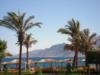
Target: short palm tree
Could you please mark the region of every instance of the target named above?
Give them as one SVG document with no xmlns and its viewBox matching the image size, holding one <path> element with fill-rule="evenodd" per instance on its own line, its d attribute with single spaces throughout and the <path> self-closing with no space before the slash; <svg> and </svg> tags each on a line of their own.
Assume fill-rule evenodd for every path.
<svg viewBox="0 0 100 75">
<path fill-rule="evenodd" d="M 86 62 L 85 64 L 86 64 L 87 67 L 87 52 L 89 49 L 93 48 L 94 41 L 93 40 L 96 37 L 96 33 L 92 33 L 92 34 L 90 34 L 90 30 L 89 29 L 85 29 L 81 32 L 81 38 L 82 38 L 82 41 L 81 42 L 82 42 L 82 47 L 81 50 L 84 50 L 82 51 L 85 54 L 85 59 L 86 59 L 85 63 Z M 84 48 L 82 49 L 82 48 Z"/>
<path fill-rule="evenodd" d="M 79 45 L 78 47 L 79 42 L 80 30 L 80 24 L 78 20 L 76 22 L 73 18 L 72 20 L 68 21 L 68 25 L 65 26 L 65 28 L 61 28 L 57 31 L 60 32 L 63 34 L 69 35 L 71 37 L 67 40 L 71 40 L 70 41 L 74 49 L 72 50 L 75 50 L 74 61 L 73 62 L 73 66 L 77 66 L 77 62 L 76 61 L 78 58 L 78 49 Z"/>
<path fill-rule="evenodd" d="M 0 26 L 2 26 L 10 29 L 16 32 L 18 37 L 19 47 L 20 45 L 19 54 L 19 71 L 18 75 L 21 75 L 21 61 L 22 51 L 22 47 L 24 39 L 25 32 L 31 28 L 35 26 L 41 27 L 40 26 L 41 23 L 39 22 L 35 22 L 31 20 L 34 19 L 34 16 L 30 16 L 27 18 L 25 18 L 25 15 L 27 14 L 23 13 L 21 14 L 19 11 L 18 13 L 12 12 L 8 12 L 6 17 L 5 15 L 4 17 L 1 21 L 0 19 Z"/>
<path fill-rule="evenodd" d="M 26 54 L 26 61 L 28 66 L 28 64 L 29 52 L 29 46 L 30 48 L 32 44 L 36 44 L 37 40 L 36 41 L 33 37 L 32 39 L 32 34 L 26 34 L 26 36 L 23 44 L 25 45 L 27 51 Z"/>
<path fill-rule="evenodd" d="M 1 70 L 1 65 L 2 59 L 6 56 L 13 56 L 8 52 L 6 52 L 7 44 L 7 42 L 3 40 L 0 40 L 0 72 Z"/>
</svg>

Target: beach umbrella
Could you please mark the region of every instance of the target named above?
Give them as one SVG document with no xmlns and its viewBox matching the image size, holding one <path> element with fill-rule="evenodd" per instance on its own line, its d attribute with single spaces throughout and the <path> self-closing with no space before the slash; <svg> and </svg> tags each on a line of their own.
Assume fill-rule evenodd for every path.
<svg viewBox="0 0 100 75">
<path fill-rule="evenodd" d="M 58 62 L 68 62 L 66 61 L 70 59 L 60 59 L 62 60 L 58 60 Z"/>
<path fill-rule="evenodd" d="M 39 55 L 36 54 L 31 55 L 34 56 L 34 57 Z"/>
<path fill-rule="evenodd" d="M 29 59 L 28 61 L 29 69 L 31 69 L 31 64 L 34 64 L 36 68 L 36 63 L 38 63 L 38 60 L 33 60 Z M 25 65 L 25 69 L 26 71 L 26 67 Z"/>
<path fill-rule="evenodd" d="M 18 63 L 19 63 L 18 60 L 15 59 L 10 61 L 4 62 L 2 64 L 4 69 L 4 65 L 15 64 L 16 64 L 16 68 Z"/>
<path fill-rule="evenodd" d="M 82 61 L 85 61 L 85 59 L 82 59 Z"/>
<path fill-rule="evenodd" d="M 13 60 L 7 63 L 10 64 L 19 64 L 19 60 L 15 59 Z"/>
<path fill-rule="evenodd" d="M 57 60 L 57 62 L 61 63 L 61 67 L 62 65 L 62 64 L 66 62 L 68 59 L 59 59 L 61 60 Z"/>
<path fill-rule="evenodd" d="M 46 62 L 46 60 L 44 59 L 42 59 L 37 62 Z"/>
<path fill-rule="evenodd" d="M 57 61 L 57 60 L 49 58 L 45 59 L 42 59 L 38 62 L 46 62 L 51 63 L 51 67 L 54 72 L 54 69 L 52 65 L 52 63 Z"/>
<path fill-rule="evenodd" d="M 52 59 L 42 59 L 37 62 L 56 62 L 58 60 Z"/>
<path fill-rule="evenodd" d="M 14 59 L 14 60 L 8 62 L 4 62 L 1 64 L 18 64 L 19 63 L 18 60 Z"/>
<path fill-rule="evenodd" d="M 51 63 L 51 68 L 53 66 L 53 62 L 54 63 L 58 60 L 52 59 L 46 59 L 46 63 L 47 62 Z"/>
<path fill-rule="evenodd" d="M 65 62 L 70 63 L 74 62 L 72 61 L 74 60 L 69 59 Z M 77 62 L 77 61 L 76 60 L 76 62 Z"/>
<path fill-rule="evenodd" d="M 28 63 L 30 67 L 30 64 L 35 64 L 36 67 L 36 63 L 40 62 L 37 60 L 29 60 Z"/>
<path fill-rule="evenodd" d="M 41 59 L 37 62 L 39 63 L 43 63 L 46 62 L 46 59 Z"/>
<path fill-rule="evenodd" d="M 11 56 L 13 55 L 9 52 L 5 52 L 4 56 Z"/>
<path fill-rule="evenodd" d="M 4 62 L 2 63 L 3 65 L 8 64 L 6 65 L 12 64 L 16 64 L 16 68 L 19 63 L 19 60 L 17 59 L 15 59 L 7 62 Z M 23 61 L 22 63 L 24 63 Z"/>
<path fill-rule="evenodd" d="M 55 64 L 53 67 L 53 63 L 57 62 L 57 60 L 55 59 L 45 59 L 45 61 L 51 63 L 51 67 L 54 73 Z"/>
<path fill-rule="evenodd" d="M 56 62 L 58 60 L 52 59 L 45 59 L 46 62 Z"/>
<path fill-rule="evenodd" d="M 28 60 L 28 64 L 31 64 L 38 63 L 38 60 Z"/>
<path fill-rule="evenodd" d="M 38 61 L 40 62 L 50 62 L 48 63 L 56 62 L 58 60 L 47 58 L 49 59 L 42 59 Z M 52 64 L 51 63 L 51 65 L 52 65 Z"/>
</svg>

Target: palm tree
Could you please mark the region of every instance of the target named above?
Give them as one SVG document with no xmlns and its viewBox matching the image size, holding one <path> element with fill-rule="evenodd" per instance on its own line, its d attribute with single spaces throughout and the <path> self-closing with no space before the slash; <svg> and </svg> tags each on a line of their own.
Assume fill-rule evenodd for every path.
<svg viewBox="0 0 100 75">
<path fill-rule="evenodd" d="M 26 54 L 27 52 L 26 57 L 27 66 L 28 64 L 29 52 L 29 47 L 31 47 L 31 45 L 36 43 L 38 41 L 36 40 L 33 38 L 32 39 L 32 34 L 26 34 L 25 40 L 23 44 L 25 45 L 27 51 Z"/>
<path fill-rule="evenodd" d="M 1 21 L 0 19 L 0 26 L 2 26 L 10 29 L 16 32 L 17 33 L 18 41 L 20 46 L 19 53 L 19 71 L 18 75 L 21 75 L 21 61 L 22 51 L 22 47 L 24 39 L 25 32 L 31 28 L 35 26 L 41 27 L 40 26 L 41 23 L 39 22 L 35 22 L 35 23 L 31 20 L 34 19 L 34 16 L 29 16 L 26 20 L 25 15 L 27 14 L 23 13 L 21 14 L 19 11 L 18 13 L 12 12 L 8 12 L 6 17 L 5 15 L 4 17 Z"/>
<path fill-rule="evenodd" d="M 85 29 L 81 32 L 81 38 L 82 38 L 82 41 L 81 42 L 82 42 L 82 47 L 81 50 L 84 50 L 82 51 L 85 54 L 85 59 L 86 59 L 85 64 L 87 66 L 87 52 L 89 49 L 93 48 L 93 44 L 94 44 L 94 42 L 93 39 L 96 37 L 96 33 L 92 33 L 92 34 L 90 34 L 90 30 L 89 29 Z M 82 49 L 83 48 L 83 49 Z"/>
<path fill-rule="evenodd" d="M 1 66 L 2 58 L 4 57 L 4 53 L 7 47 L 6 41 L 4 41 L 0 40 L 0 72 L 1 70 Z"/>
<path fill-rule="evenodd" d="M 79 40 L 80 36 L 79 38 L 80 34 L 80 24 L 78 20 L 76 22 L 73 18 L 72 20 L 68 21 L 68 25 L 65 26 L 65 28 L 61 28 L 57 31 L 60 32 L 63 34 L 69 35 L 70 36 L 69 40 L 70 40 L 72 45 L 74 49 L 72 50 L 75 50 L 74 61 L 73 62 L 73 66 L 77 66 L 77 62 L 76 61 L 78 58 L 78 48 Z"/>
</svg>

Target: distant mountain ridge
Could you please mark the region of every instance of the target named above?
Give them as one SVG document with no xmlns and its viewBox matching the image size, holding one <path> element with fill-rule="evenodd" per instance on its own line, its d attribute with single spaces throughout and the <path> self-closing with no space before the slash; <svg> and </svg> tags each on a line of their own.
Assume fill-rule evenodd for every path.
<svg viewBox="0 0 100 75">
<path fill-rule="evenodd" d="M 29 52 L 29 57 L 73 57 L 74 55 L 74 51 L 66 50 L 64 50 L 64 47 L 65 43 L 61 43 L 63 44 L 58 44 L 54 45 L 49 48 L 41 49 L 34 50 Z M 84 57 L 85 56 L 80 53 L 78 53 L 79 58 L 80 57 Z M 26 57 L 26 53 L 24 53 L 23 52 L 22 57 Z"/>
</svg>

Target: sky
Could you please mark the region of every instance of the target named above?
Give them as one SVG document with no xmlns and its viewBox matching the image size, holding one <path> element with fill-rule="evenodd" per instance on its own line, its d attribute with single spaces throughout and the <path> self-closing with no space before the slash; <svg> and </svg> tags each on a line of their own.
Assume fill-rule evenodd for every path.
<svg viewBox="0 0 100 75">
<path fill-rule="evenodd" d="M 31 16 L 31 15 L 35 16 L 35 19 L 33 19 L 37 22 L 42 22 L 41 28 L 34 27 L 27 32 L 28 33 L 32 33 L 33 37 L 38 40 L 37 44 L 32 46 L 32 48 L 30 48 L 30 51 L 43 48 L 47 48 L 53 45 L 58 44 L 64 43 L 68 43 L 67 39 L 68 37 L 68 36 L 57 33 L 58 29 L 65 26 L 69 20 L 71 20 L 73 17 L 75 20 L 79 20 L 81 25 L 81 29 L 88 28 L 89 28 L 91 32 L 96 32 L 99 36 L 100 30 L 100 0 L 0 0 L 0 19 L 3 19 L 3 16 L 7 15 L 7 12 L 11 12 L 12 11 L 17 12 L 19 11 L 23 13 L 24 12 L 25 12 L 27 16 Z M 8 41 L 7 42 L 7 51 L 11 52 L 14 55 L 19 53 L 19 46 L 16 45 L 17 40 L 17 36 L 15 32 L 6 28 L 2 27 L 0 27 L 0 39 Z M 26 50 L 24 46 L 23 48 L 23 52 L 27 51 Z"/>
</svg>

